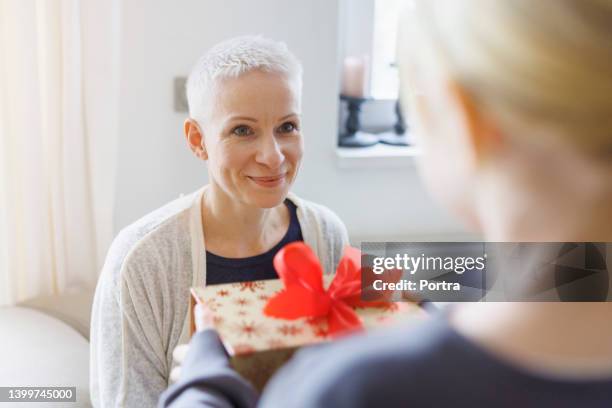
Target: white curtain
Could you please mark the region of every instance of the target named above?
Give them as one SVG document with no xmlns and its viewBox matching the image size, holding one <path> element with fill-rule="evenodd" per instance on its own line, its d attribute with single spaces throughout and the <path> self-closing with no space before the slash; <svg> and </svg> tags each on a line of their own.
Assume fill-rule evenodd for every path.
<svg viewBox="0 0 612 408">
<path fill-rule="evenodd" d="M 107 248 L 112 237 L 112 218 L 117 121 L 119 23 L 118 18 L 118 1 L 74 0 L 0 0 L 0 305 L 9 305 L 40 294 L 56 294 L 94 285 Z"/>
</svg>

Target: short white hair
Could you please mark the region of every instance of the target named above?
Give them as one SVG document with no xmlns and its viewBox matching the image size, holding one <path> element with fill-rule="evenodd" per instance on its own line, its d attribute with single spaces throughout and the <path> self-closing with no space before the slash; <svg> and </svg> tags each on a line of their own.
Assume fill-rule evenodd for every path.
<svg viewBox="0 0 612 408">
<path fill-rule="evenodd" d="M 218 80 L 228 78 L 235 78 L 253 70 L 282 74 L 295 86 L 300 98 L 302 85 L 302 67 L 300 62 L 288 49 L 285 43 L 265 38 L 261 36 L 249 35 L 232 38 L 217 44 L 207 51 L 197 62 L 191 72 L 186 83 L 186 91 L 190 117 L 196 119 L 205 117 L 209 107 L 210 91 Z"/>
</svg>

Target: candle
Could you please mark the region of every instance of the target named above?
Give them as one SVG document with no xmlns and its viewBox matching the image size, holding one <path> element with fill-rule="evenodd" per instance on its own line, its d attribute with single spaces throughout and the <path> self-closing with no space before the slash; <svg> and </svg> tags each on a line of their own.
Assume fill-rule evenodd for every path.
<svg viewBox="0 0 612 408">
<path fill-rule="evenodd" d="M 343 71 L 341 93 L 346 96 L 358 98 L 363 98 L 366 93 L 366 88 L 368 69 L 368 64 L 369 60 L 367 56 L 362 56 L 358 57 L 354 56 L 350 56 L 345 58 L 343 65 Z"/>
</svg>

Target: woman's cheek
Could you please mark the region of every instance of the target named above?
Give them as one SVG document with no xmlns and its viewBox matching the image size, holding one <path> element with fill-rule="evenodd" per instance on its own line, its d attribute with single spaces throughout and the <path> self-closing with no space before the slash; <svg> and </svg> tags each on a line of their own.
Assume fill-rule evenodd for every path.
<svg viewBox="0 0 612 408">
<path fill-rule="evenodd" d="M 228 143 L 229 144 L 221 145 L 218 151 L 218 159 L 221 166 L 225 169 L 230 171 L 235 170 L 240 170 L 246 167 L 248 164 L 250 157 L 256 155 L 251 151 L 253 150 L 240 145 Z"/>
<path fill-rule="evenodd" d="M 282 139 L 277 139 L 281 150 L 281 152 L 285 158 L 285 161 L 291 163 L 302 158 L 302 152 L 303 148 L 302 145 L 301 138 L 297 137 L 288 137 L 286 136 Z"/>
<path fill-rule="evenodd" d="M 437 123 L 433 117 L 426 99 L 422 94 L 411 99 L 410 112 L 413 125 L 413 129 L 416 145 L 421 149 L 421 154 L 418 158 L 418 169 L 427 188 L 433 197 L 440 203 L 444 205 L 448 204 L 449 198 L 447 194 L 449 185 L 446 181 L 448 178 L 447 163 L 453 159 L 448 153 L 444 141 L 444 135 L 440 135 L 439 123 Z"/>
<path fill-rule="evenodd" d="M 287 141 L 284 146 L 285 155 L 285 159 L 291 166 L 294 172 L 296 171 L 300 164 L 302 159 L 303 153 L 303 143 L 301 135 Z"/>
</svg>

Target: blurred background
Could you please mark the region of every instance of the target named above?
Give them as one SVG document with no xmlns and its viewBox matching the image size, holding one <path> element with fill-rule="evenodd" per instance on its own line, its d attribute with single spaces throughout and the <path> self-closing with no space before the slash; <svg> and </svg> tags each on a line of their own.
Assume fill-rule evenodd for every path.
<svg viewBox="0 0 612 408">
<path fill-rule="evenodd" d="M 125 226 L 181 194 L 194 191 L 207 182 L 206 166 L 189 152 L 181 130 L 186 115 L 181 84 L 200 55 L 217 42 L 240 34 L 259 34 L 285 42 L 304 65 L 303 124 L 306 148 L 303 167 L 293 190 L 302 197 L 328 206 L 345 222 L 354 246 L 363 241 L 453 241 L 473 238 L 431 202 L 419 180 L 415 163 L 419 156 L 415 146 L 378 143 L 365 147 L 338 147 L 348 113 L 340 93 L 361 100 L 360 126 L 370 135 L 392 131 L 398 120 L 395 110 L 397 91 L 394 63 L 395 33 L 399 0 L 225 0 L 154 0 L 0 0 L 0 307 L 0 359 L 0 385 L 50 385 L 60 383 L 78 384 L 81 401 L 87 401 L 87 360 L 91 295 L 112 238 Z M 40 352 L 44 353 L 48 367 L 40 367 Z M 409 136 L 410 119 L 404 118 Z"/>
</svg>

